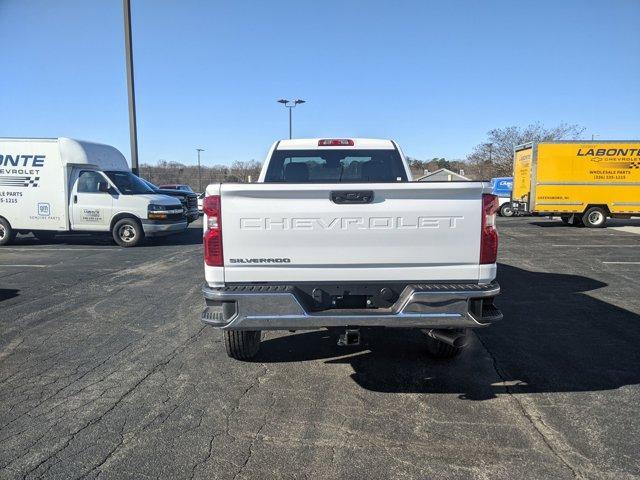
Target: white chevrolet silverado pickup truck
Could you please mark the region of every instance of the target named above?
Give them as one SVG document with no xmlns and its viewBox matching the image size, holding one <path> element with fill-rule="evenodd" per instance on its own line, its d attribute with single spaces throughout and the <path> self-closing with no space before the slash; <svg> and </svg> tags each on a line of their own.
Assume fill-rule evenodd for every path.
<svg viewBox="0 0 640 480">
<path fill-rule="evenodd" d="M 340 327 L 339 345 L 359 344 L 361 327 L 412 328 L 425 332 L 425 349 L 436 358 L 454 357 L 464 345 L 467 329 L 485 326 L 503 317 L 493 302 L 500 289 L 495 281 L 498 238 L 494 222 L 498 203 L 487 182 L 414 182 L 402 151 L 393 141 L 368 139 L 298 139 L 277 141 L 272 147 L 256 184 L 210 184 L 204 200 L 204 263 L 206 284 L 202 287 L 206 305 L 201 321 L 223 330 L 228 356 L 247 360 L 258 353 L 262 330 L 294 330 Z"/>
</svg>

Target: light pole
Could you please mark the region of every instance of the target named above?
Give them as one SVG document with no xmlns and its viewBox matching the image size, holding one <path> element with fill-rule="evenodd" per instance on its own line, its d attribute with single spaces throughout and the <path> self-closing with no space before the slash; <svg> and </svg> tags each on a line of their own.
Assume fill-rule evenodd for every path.
<svg viewBox="0 0 640 480">
<path fill-rule="evenodd" d="M 131 28 L 131 13 L 130 0 L 123 0 L 124 23 L 125 41 L 126 70 L 127 76 L 128 98 L 130 135 L 131 161 L 132 172 L 137 176 L 139 173 L 137 136 L 137 128 L 135 102 L 134 75 L 133 64 L 132 39 Z"/>
<path fill-rule="evenodd" d="M 198 160 L 198 189 L 199 193 L 202 193 L 201 178 L 201 170 L 200 153 L 205 150 L 201 148 L 196 148 Z"/>
<path fill-rule="evenodd" d="M 291 100 L 284 99 L 280 99 L 276 101 L 282 104 L 289 109 L 289 138 L 292 139 L 292 109 L 295 108 L 299 104 L 307 103 L 306 101 L 301 99 Z"/>
</svg>

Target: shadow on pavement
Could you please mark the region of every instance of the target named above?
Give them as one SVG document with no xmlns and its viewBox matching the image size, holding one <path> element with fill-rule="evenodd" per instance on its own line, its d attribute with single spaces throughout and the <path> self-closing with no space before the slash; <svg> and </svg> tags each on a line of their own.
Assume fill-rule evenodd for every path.
<svg viewBox="0 0 640 480">
<path fill-rule="evenodd" d="M 0 302 L 19 296 L 19 294 L 20 290 L 16 289 L 6 289 L 0 288 Z"/>
<path fill-rule="evenodd" d="M 203 238 L 203 231 L 201 226 L 192 225 L 183 232 L 163 237 L 155 237 L 147 238 L 142 247 L 162 246 L 191 245 L 195 245 L 202 244 Z"/>
<path fill-rule="evenodd" d="M 558 217 L 553 219 L 541 220 L 537 220 L 529 222 L 530 224 L 535 226 L 548 228 L 551 227 L 576 228 L 584 228 L 584 226 L 576 226 L 564 224 Z M 605 228 L 610 227 L 623 227 L 625 226 L 640 227 L 640 219 L 636 218 L 630 219 L 611 219 L 611 218 L 607 220 Z"/>
<path fill-rule="evenodd" d="M 415 330 L 393 329 L 362 329 L 363 346 L 346 349 L 336 346 L 337 332 L 315 331 L 263 340 L 258 362 L 295 362 L 327 358 L 327 363 L 349 363 L 354 371 L 351 378 L 362 387 L 371 391 L 398 393 L 458 393 L 461 398 L 477 400 L 489 399 L 507 391 L 501 380 L 511 381 L 509 393 L 586 391 L 609 390 L 640 383 L 640 315 L 591 297 L 584 293 L 606 287 L 604 283 L 583 276 L 532 272 L 507 265 L 500 265 L 498 279 L 503 289 L 497 303 L 504 313 L 504 320 L 486 329 L 476 330 L 481 343 L 490 352 L 489 357 L 477 342 L 452 361 L 440 361 L 429 358 L 425 353 L 423 334 Z"/>
<path fill-rule="evenodd" d="M 72 245 L 95 246 L 107 246 L 118 248 L 114 241 L 109 233 L 95 233 L 91 234 L 83 233 L 69 234 L 56 235 L 52 240 L 40 240 L 31 234 L 18 236 L 11 245 L 16 247 L 25 246 L 52 245 Z M 202 228 L 198 226 L 192 225 L 184 231 L 179 233 L 157 237 L 147 237 L 143 243 L 135 248 L 140 248 L 167 245 L 171 246 L 182 245 L 196 245 L 202 243 Z"/>
<path fill-rule="evenodd" d="M 570 229 L 585 228 L 582 226 L 577 226 L 565 224 L 560 220 L 535 221 L 529 222 L 531 226 L 532 225 L 540 227 L 549 228 L 561 227 L 562 228 Z"/>
</svg>

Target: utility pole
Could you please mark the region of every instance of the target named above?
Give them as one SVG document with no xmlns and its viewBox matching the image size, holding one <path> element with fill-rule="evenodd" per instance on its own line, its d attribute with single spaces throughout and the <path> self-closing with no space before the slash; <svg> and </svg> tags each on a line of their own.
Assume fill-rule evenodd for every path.
<svg viewBox="0 0 640 480">
<path fill-rule="evenodd" d="M 276 101 L 282 104 L 289 109 L 289 139 L 293 138 L 292 137 L 292 109 L 296 107 L 299 103 L 300 104 L 306 103 L 306 101 L 301 99 L 291 100 L 284 99 L 280 99 Z"/>
<path fill-rule="evenodd" d="M 201 170 L 200 153 L 205 150 L 201 148 L 196 148 L 197 152 L 198 164 L 198 192 L 202 194 Z"/>
<path fill-rule="evenodd" d="M 493 143 L 486 143 L 485 145 L 488 147 L 489 151 L 489 163 L 491 166 L 492 162 L 492 151 Z M 483 179 L 484 177 L 484 164 L 487 162 L 483 161 L 481 165 L 482 165 L 481 171 L 480 174 Z"/>
<path fill-rule="evenodd" d="M 131 25 L 131 15 L 130 0 L 123 0 L 124 21 L 125 43 L 126 65 L 128 96 L 130 137 L 131 159 L 131 165 L 132 171 L 135 175 L 139 174 L 137 131 L 135 100 L 134 75 L 133 64 L 132 42 Z"/>
</svg>

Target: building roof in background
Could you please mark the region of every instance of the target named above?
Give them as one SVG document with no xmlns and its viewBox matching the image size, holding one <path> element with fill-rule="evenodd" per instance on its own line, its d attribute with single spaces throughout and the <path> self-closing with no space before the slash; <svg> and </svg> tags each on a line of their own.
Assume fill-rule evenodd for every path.
<svg viewBox="0 0 640 480">
<path fill-rule="evenodd" d="M 470 181 L 471 179 L 445 168 L 441 168 L 431 172 L 429 172 L 422 176 L 417 178 L 416 181 L 443 180 Z"/>
</svg>

